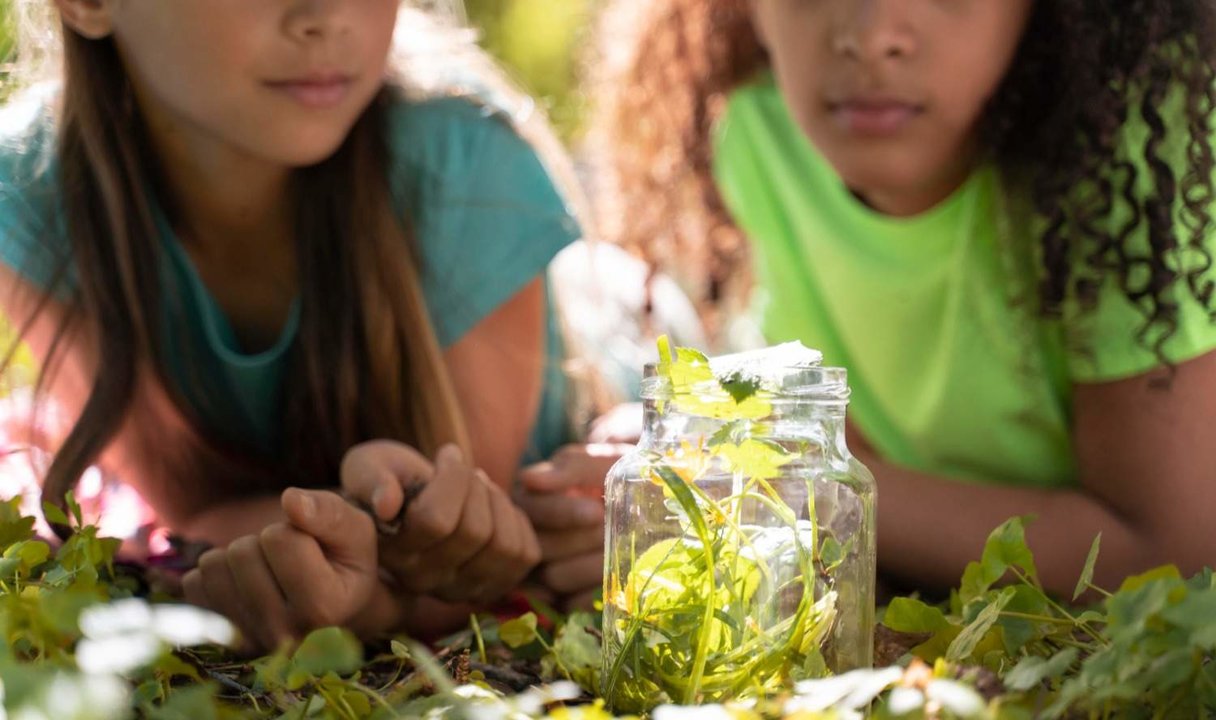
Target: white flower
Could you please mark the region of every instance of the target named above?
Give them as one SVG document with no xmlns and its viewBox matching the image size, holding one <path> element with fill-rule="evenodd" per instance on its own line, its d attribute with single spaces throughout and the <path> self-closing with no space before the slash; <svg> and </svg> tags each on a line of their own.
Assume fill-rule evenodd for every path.
<svg viewBox="0 0 1216 720">
<path fill-rule="evenodd" d="M 458 687 L 452 692 L 455 696 L 468 700 L 496 700 L 500 697 L 493 692 L 481 686 L 471 684 L 467 684 Z"/>
<path fill-rule="evenodd" d="M 136 598 L 113 601 L 108 604 L 91 606 L 82 612 L 79 619 L 80 630 L 87 637 L 97 639 L 136 632 L 142 632 L 148 629 L 152 620 L 152 611 L 147 602 Z"/>
<path fill-rule="evenodd" d="M 516 711 L 525 715 L 539 715 L 543 709 L 545 705 L 575 700 L 581 696 L 582 692 L 577 684 L 567 681 L 561 681 L 545 686 L 531 688 L 512 699 L 512 703 Z"/>
<path fill-rule="evenodd" d="M 686 706 L 664 705 L 655 709 L 652 715 L 652 720 L 733 720 L 733 717 L 725 707 L 720 705 Z"/>
<path fill-rule="evenodd" d="M 127 716 L 128 704 L 128 689 L 126 684 L 114 677 L 100 676 L 79 676 L 58 674 L 45 687 L 8 715 L 9 720 L 113 720 Z M 3 707 L 0 703 L 0 720 L 4 717 Z"/>
<path fill-rule="evenodd" d="M 937 703 L 954 715 L 963 718 L 983 715 L 986 705 L 982 697 L 972 688 L 957 682 L 939 679 L 931 681 L 925 688 L 925 694 L 928 699 Z"/>
<path fill-rule="evenodd" d="M 185 647 L 206 644 L 230 645 L 235 639 L 235 631 L 231 623 L 224 617 L 212 612 L 188 605 L 158 605 L 153 608 L 152 631 L 165 642 L 178 647 Z"/>
<path fill-rule="evenodd" d="M 78 643 L 76 654 L 77 665 L 82 672 L 94 675 L 102 675 L 125 674 L 141 668 L 159 657 L 164 650 L 164 644 L 156 637 L 145 633 L 133 633 L 126 635 L 119 635 L 97 639 L 85 638 Z"/>
<path fill-rule="evenodd" d="M 508 720 L 510 716 L 509 711 L 503 704 L 474 704 L 464 708 L 464 717 L 468 720 Z"/>
<path fill-rule="evenodd" d="M 896 666 L 879 670 L 862 669 L 827 678 L 799 682 L 796 687 L 797 696 L 786 703 L 785 710 L 788 715 L 797 712 L 819 712 L 830 708 L 845 709 L 859 709 L 865 707 L 887 688 L 899 680 L 904 671 Z"/>
<path fill-rule="evenodd" d="M 171 647 L 183 647 L 207 643 L 230 644 L 235 638 L 235 630 L 228 620 L 210 611 L 187 605 L 164 605 L 152 606 L 142 599 L 125 599 L 108 604 L 90 607 L 83 611 L 79 620 L 79 626 L 84 636 L 77 645 L 76 657 L 79 668 L 89 674 L 125 674 L 150 663 Z"/>
<path fill-rule="evenodd" d="M 892 715 L 901 716 L 920 710 L 925 705 L 925 697 L 919 689 L 905 687 L 897 687 L 890 694 L 886 706 Z"/>
</svg>

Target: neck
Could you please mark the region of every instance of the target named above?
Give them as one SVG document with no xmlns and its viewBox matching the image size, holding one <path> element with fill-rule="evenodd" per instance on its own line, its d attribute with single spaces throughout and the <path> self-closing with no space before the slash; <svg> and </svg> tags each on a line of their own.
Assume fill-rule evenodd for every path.
<svg viewBox="0 0 1216 720">
<path fill-rule="evenodd" d="M 186 243 L 203 249 L 224 252 L 226 244 L 235 250 L 251 241 L 265 242 L 269 239 L 290 237 L 290 220 L 288 190 L 291 168 L 256 157 L 233 146 L 185 127 L 179 120 L 157 111 L 152 102 L 141 106 L 153 148 L 160 160 L 160 165 L 178 216 L 174 219 Z"/>
<path fill-rule="evenodd" d="M 965 177 L 957 183 L 949 186 L 916 188 L 906 190 L 898 189 L 878 189 L 870 191 L 857 191 L 857 194 L 866 205 L 883 214 L 894 217 L 911 217 L 925 213 L 946 200 L 961 186 Z"/>
<path fill-rule="evenodd" d="M 941 204 L 961 188 L 975 169 L 974 152 L 959 153 L 957 161 L 951 163 L 933 177 L 905 186 L 892 186 L 854 189 L 855 193 L 869 206 L 880 213 L 895 217 L 910 217 L 922 214 Z"/>
</svg>

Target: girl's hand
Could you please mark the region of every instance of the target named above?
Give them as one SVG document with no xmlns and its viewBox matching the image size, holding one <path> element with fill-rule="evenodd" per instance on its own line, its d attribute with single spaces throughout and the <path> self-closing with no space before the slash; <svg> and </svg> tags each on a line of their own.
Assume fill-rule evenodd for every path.
<svg viewBox="0 0 1216 720">
<path fill-rule="evenodd" d="M 183 588 L 187 601 L 225 615 L 241 629 L 248 650 L 271 651 L 313 629 L 334 625 L 348 625 L 368 603 L 378 580 L 375 531 L 370 517 L 332 492 L 292 489 L 283 492 L 280 503 L 288 521 L 271 524 L 258 534 L 241 537 L 222 549 L 211 549 L 200 558 L 198 567 L 183 578 Z"/>
<path fill-rule="evenodd" d="M 618 405 L 599 417 L 593 422 L 588 434 L 587 439 L 589 443 L 636 444 L 639 440 L 643 431 L 643 418 L 644 412 L 642 404 L 637 402 Z"/>
<path fill-rule="evenodd" d="M 608 471 L 619 458 L 632 450 L 632 446 L 616 444 L 569 445 L 555 454 L 550 461 L 526 468 L 521 475 L 520 505 L 528 515 L 538 535 L 542 551 L 542 561 L 533 577 L 547 590 L 557 596 L 559 607 L 564 610 L 590 609 L 602 588 L 604 561 L 604 484 Z"/>
<path fill-rule="evenodd" d="M 380 562 L 404 591 L 432 596 L 450 602 L 487 602 L 495 600 L 518 585 L 540 559 L 539 542 L 528 520 L 507 495 L 482 472 L 471 465 L 456 446 L 442 447 L 433 464 L 409 446 L 389 441 L 374 441 L 351 449 L 341 467 L 341 484 L 348 497 L 370 509 L 381 527 Z"/>
</svg>

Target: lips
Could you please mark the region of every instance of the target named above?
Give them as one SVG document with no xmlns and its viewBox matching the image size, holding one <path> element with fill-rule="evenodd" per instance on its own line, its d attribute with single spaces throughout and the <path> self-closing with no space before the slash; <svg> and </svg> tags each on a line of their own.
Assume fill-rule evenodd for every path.
<svg viewBox="0 0 1216 720">
<path fill-rule="evenodd" d="M 900 99 L 876 96 L 872 97 L 854 97 L 828 103 L 829 112 L 838 125 L 847 132 L 860 135 L 873 136 L 886 136 L 893 135 L 901 131 L 925 111 L 923 105 Z"/>
<path fill-rule="evenodd" d="M 325 72 L 281 80 L 266 81 L 265 85 L 269 88 L 285 95 L 299 104 L 310 109 L 325 109 L 339 105 L 349 94 L 354 81 L 352 76 L 340 73 Z"/>
</svg>

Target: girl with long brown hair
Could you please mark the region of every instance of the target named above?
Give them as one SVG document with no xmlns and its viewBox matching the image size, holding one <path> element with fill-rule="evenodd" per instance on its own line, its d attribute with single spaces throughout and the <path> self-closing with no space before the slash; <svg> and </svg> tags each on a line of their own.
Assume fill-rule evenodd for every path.
<svg viewBox="0 0 1216 720">
<path fill-rule="evenodd" d="M 215 0 L 165 3 L 118 0 L 25 0 L 16 9 L 27 16 L 51 13 L 61 27 L 63 85 L 36 101 L 13 102 L 0 123 L 0 298 L 6 315 L 40 360 L 39 397 L 53 399 L 71 420 L 45 473 L 44 498 L 58 503 L 90 464 L 99 463 L 136 488 L 167 524 L 186 537 L 215 545 L 183 581 L 186 598 L 229 615 L 252 643 L 266 648 L 318 625 L 343 624 L 368 633 L 403 627 L 423 632 L 441 627 L 447 602 L 490 602 L 512 588 L 540 560 L 536 534 L 507 489 L 525 455 L 542 457 L 563 441 L 561 349 L 544 279 L 545 266 L 580 231 L 553 179 L 562 169 L 542 161 L 523 103 L 482 91 L 478 75 L 443 70 L 460 52 L 446 30 L 394 0 Z M 400 65 L 392 52 L 395 36 L 416 41 Z"/>
<path fill-rule="evenodd" d="M 607 104 L 598 115 L 623 214 L 616 236 L 661 264 L 679 267 L 718 321 L 750 290 L 754 314 L 768 341 L 802 340 L 851 373 L 850 445 L 878 478 L 879 564 L 893 576 L 936 589 L 955 584 L 991 529 L 1012 515 L 1036 515 L 1028 533 L 1045 587 L 1070 593 L 1095 535 L 1102 534 L 1098 581 L 1106 585 L 1157 563 L 1176 563 L 1188 573 L 1213 562 L 1216 534 L 1206 516 L 1216 499 L 1216 329 L 1213 299 L 1213 137 L 1216 108 L 1216 3 L 1165 0 L 623 0 L 606 19 Z"/>
</svg>

